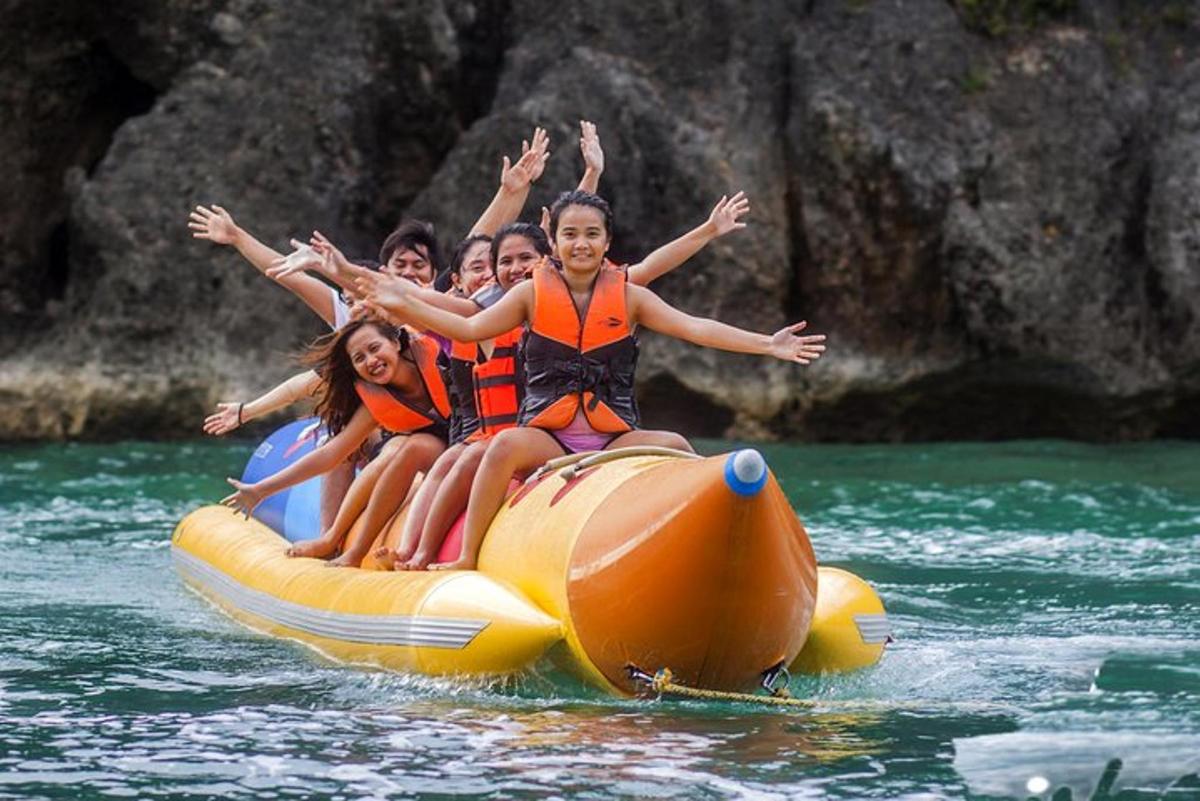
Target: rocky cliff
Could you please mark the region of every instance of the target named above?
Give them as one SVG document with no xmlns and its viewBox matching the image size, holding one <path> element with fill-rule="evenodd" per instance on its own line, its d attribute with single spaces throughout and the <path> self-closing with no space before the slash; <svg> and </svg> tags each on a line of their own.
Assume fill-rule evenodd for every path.
<svg viewBox="0 0 1200 801">
<path fill-rule="evenodd" d="M 115 0 L 105 5 L 10 0 L 0 6 L 7 36 L 0 46 L 0 162 L 7 179 L 0 187 L 0 439 L 191 435 L 215 400 L 248 398 L 294 370 L 286 356 L 322 329 L 311 313 L 228 251 L 190 238 L 186 213 L 197 203 L 220 203 L 271 245 L 319 226 L 353 253 L 368 255 L 401 216 L 433 219 L 450 245 L 493 193 L 501 154 L 512 154 L 535 123 L 549 127 L 556 153 L 530 200 L 529 213 L 578 179 L 577 119 L 597 121 L 609 159 L 601 190 L 617 211 L 616 254 L 633 259 L 701 221 L 721 193 L 745 188 L 754 202 L 751 228 L 722 240 L 654 288 L 682 309 L 766 331 L 801 317 L 831 337 L 828 357 L 809 369 L 706 351 L 646 334 L 640 376 L 645 421 L 698 433 L 846 441 L 1057 436 L 1097 439 L 1200 435 L 1193 409 L 1200 396 L 1200 19 L 1192 3 L 1121 0 L 860 0 L 562 3 L 528 0 L 330 3 L 265 0 Z"/>
</svg>

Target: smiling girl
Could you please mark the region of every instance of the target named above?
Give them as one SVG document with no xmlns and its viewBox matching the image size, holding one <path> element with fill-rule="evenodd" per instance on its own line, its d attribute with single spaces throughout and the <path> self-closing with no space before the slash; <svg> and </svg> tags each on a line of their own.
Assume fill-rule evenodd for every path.
<svg viewBox="0 0 1200 801">
<path fill-rule="evenodd" d="M 524 351 L 526 388 L 519 415 L 520 427 L 498 433 L 489 447 L 471 488 L 461 558 L 440 568 L 474 568 L 482 539 L 506 492 L 509 481 L 566 452 L 661 443 L 660 432 L 638 431 L 634 386 L 636 346 L 632 331 L 638 325 L 706 347 L 762 355 L 807 365 L 822 354 L 824 336 L 800 336 L 804 322 L 783 328 L 773 335 L 760 334 L 680 312 L 643 287 L 630 283 L 623 271 L 604 265 L 612 237 L 612 212 L 599 196 L 577 191 L 561 196 L 550 212 L 550 228 L 561 265 L 545 259 L 533 272 L 533 279 L 517 286 L 491 307 L 467 319 L 426 304 L 397 281 L 363 271 L 357 272 L 359 285 L 369 303 L 462 342 L 491 339 L 523 323 L 530 328 Z"/>
<path fill-rule="evenodd" d="M 438 345 L 431 339 L 373 320 L 358 320 L 313 347 L 308 359 L 326 380 L 326 389 L 316 410 L 332 436 L 324 444 L 289 467 L 252 485 L 228 478 L 235 491 L 221 502 L 248 514 L 266 497 L 324 472 L 345 461 L 377 428 L 408 435 L 396 456 L 387 462 L 367 503 L 363 531 L 330 565 L 357 566 L 377 533 L 404 501 L 416 472 L 427 471 L 445 447 L 449 404 L 446 390 L 436 365 Z M 337 550 L 342 534 L 336 526 L 320 538 L 295 544 L 288 553 L 303 556 L 325 556 Z"/>
</svg>

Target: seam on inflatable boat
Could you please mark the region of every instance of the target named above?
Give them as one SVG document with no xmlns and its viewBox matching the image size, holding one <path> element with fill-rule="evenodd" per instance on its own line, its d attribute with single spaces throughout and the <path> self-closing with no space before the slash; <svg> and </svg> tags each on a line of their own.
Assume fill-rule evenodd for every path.
<svg viewBox="0 0 1200 801">
<path fill-rule="evenodd" d="M 419 616 L 373 615 L 336 612 L 309 607 L 276 598 L 267 593 L 247 587 L 229 575 L 177 546 L 172 546 L 172 555 L 180 573 L 219 595 L 235 607 L 281 625 L 316 636 L 356 643 L 463 649 L 489 624 L 489 620 Z"/>
<path fill-rule="evenodd" d="M 886 614 L 856 614 L 853 618 L 863 642 L 867 644 L 885 643 L 892 633 L 890 623 Z"/>
</svg>

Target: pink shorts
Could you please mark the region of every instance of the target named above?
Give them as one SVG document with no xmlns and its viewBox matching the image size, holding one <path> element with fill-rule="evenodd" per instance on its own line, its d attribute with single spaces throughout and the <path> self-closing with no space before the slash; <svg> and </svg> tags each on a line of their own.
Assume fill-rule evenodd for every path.
<svg viewBox="0 0 1200 801">
<path fill-rule="evenodd" d="M 565 428 L 547 432 L 554 438 L 567 453 L 601 450 L 613 440 L 616 435 L 597 431 L 592 427 L 582 412 L 577 412 L 571 423 Z"/>
</svg>

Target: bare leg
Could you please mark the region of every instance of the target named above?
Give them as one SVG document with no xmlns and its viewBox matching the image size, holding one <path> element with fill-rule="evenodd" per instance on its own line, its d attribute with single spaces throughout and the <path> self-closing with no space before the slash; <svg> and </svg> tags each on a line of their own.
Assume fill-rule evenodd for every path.
<svg viewBox="0 0 1200 801">
<path fill-rule="evenodd" d="M 604 450 L 609 450 L 617 448 L 639 446 L 653 446 L 666 447 L 694 453 L 694 450 L 686 438 L 674 432 L 655 430 L 635 430 L 619 435 L 606 446 Z"/>
<path fill-rule="evenodd" d="M 429 469 L 445 447 L 442 441 L 428 434 L 417 434 L 409 437 L 400 454 L 385 465 L 364 512 L 365 520 L 355 541 L 347 543 L 340 557 L 329 562 L 329 566 L 358 566 L 383 526 L 398 510 L 407 496 L 411 484 L 417 472 Z"/>
<path fill-rule="evenodd" d="M 431 566 L 438 570 L 475 569 L 483 537 L 504 500 L 510 480 L 515 473 L 529 470 L 563 453 L 562 447 L 547 432 L 534 428 L 513 428 L 499 433 L 491 442 L 473 482 L 467 511 L 462 555 L 455 561 Z"/>
<path fill-rule="evenodd" d="M 444 451 L 431 468 L 423 481 L 414 498 L 407 514 L 400 540 L 394 553 L 384 546 L 375 552 L 376 559 L 394 567 L 398 563 L 403 564 L 411 558 L 419 542 L 424 521 L 432 505 L 442 482 L 451 471 L 456 461 L 466 447 L 462 442 Z"/>
<path fill-rule="evenodd" d="M 420 532 L 419 543 L 402 569 L 424 570 L 436 555 L 454 521 L 467 505 L 472 485 L 491 440 L 484 440 L 467 446 L 448 475 L 442 483 L 441 488 L 433 502 Z"/>
<path fill-rule="evenodd" d="M 367 504 L 377 481 L 390 460 L 396 457 L 407 442 L 408 437 L 397 437 L 385 443 L 379 455 L 368 464 L 352 482 L 330 527 L 323 529 L 320 537 L 295 543 L 287 551 L 287 556 L 325 558 L 334 553 Z"/>
<path fill-rule="evenodd" d="M 348 460 L 330 471 L 323 476 L 320 497 L 320 526 L 322 532 L 332 529 L 338 511 L 355 477 L 355 465 L 353 460 Z"/>
</svg>

